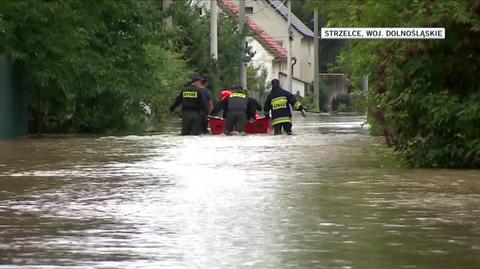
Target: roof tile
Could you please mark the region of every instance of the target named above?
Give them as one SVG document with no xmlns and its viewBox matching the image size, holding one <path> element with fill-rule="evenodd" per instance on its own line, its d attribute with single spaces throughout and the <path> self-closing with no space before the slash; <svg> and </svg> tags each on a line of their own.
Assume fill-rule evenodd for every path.
<svg viewBox="0 0 480 269">
<path fill-rule="evenodd" d="M 293 27 L 299 31 L 303 36 L 308 38 L 312 38 L 315 36 L 313 32 L 297 17 L 292 12 L 292 23 Z M 284 19 L 288 20 L 288 10 L 283 3 L 277 0 L 267 0 L 272 8 L 273 8 L 284 17 Z"/>
</svg>

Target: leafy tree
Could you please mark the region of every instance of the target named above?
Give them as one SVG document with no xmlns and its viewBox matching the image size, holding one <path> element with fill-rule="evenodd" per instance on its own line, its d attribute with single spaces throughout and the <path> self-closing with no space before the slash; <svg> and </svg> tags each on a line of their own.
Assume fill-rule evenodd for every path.
<svg viewBox="0 0 480 269">
<path fill-rule="evenodd" d="M 319 28 L 324 27 L 327 22 L 328 12 L 323 8 L 326 3 L 327 5 L 329 1 L 311 0 L 292 0 L 292 12 L 304 23 L 313 31 L 314 29 L 313 10 L 317 5 L 319 11 L 318 22 Z M 346 40 L 319 40 L 319 70 L 324 73 L 329 72 L 329 66 L 335 63 L 337 57 L 340 53 L 342 49 L 346 46 L 347 42 Z M 336 2 L 330 1 L 334 3 Z"/>
<path fill-rule="evenodd" d="M 402 152 L 412 166 L 429 167 L 468 167 L 472 159 L 480 153 L 480 91 L 478 77 L 480 62 L 478 51 L 480 47 L 480 3 L 473 1 L 430 1 L 426 0 L 396 1 L 347 1 L 327 2 L 322 7 L 329 15 L 328 26 L 357 27 L 446 27 L 446 40 L 385 41 L 375 41 L 357 40 L 350 43 L 348 48 L 338 57 L 338 65 L 358 83 L 363 74 L 371 74 L 371 87 L 368 92 L 369 104 L 377 118 L 385 117 L 394 132 L 396 149 Z M 372 116 L 369 121 L 374 121 Z"/>
<path fill-rule="evenodd" d="M 165 38 L 166 32 L 162 24 L 164 16 L 158 7 L 157 1 L 121 1 L 107 0 L 65 1 L 21 0 L 17 1 L 3 1 L 0 5 L 0 32 L 2 40 L 0 51 L 9 54 L 27 74 L 32 84 L 31 108 L 32 122 L 38 127 L 37 131 L 55 131 L 98 132 L 126 130 L 140 126 L 149 115 L 145 109 L 145 103 L 151 105 L 150 110 L 155 111 L 154 116 L 160 119 L 164 104 L 155 100 L 177 90 L 187 79 L 190 72 L 181 56 L 172 51 L 167 52 Z M 172 64 L 164 64 L 158 57 L 168 61 Z M 179 72 L 180 68 L 186 70 Z"/>
<path fill-rule="evenodd" d="M 173 21 L 177 28 L 176 36 L 179 38 L 175 41 L 176 49 L 187 57 L 187 61 L 197 73 L 206 74 L 213 80 L 213 84 L 214 96 L 217 96 L 221 89 L 240 84 L 239 77 L 240 70 L 239 69 L 240 57 L 239 52 L 241 48 L 239 43 L 240 33 L 238 30 L 238 17 L 232 15 L 224 11 L 218 13 L 218 62 L 214 63 L 211 58 L 210 53 L 209 37 L 210 33 L 209 26 L 210 15 L 204 11 L 190 8 L 188 1 L 176 1 L 174 6 Z M 248 81 L 253 80 L 255 83 L 262 80 L 260 75 L 256 76 L 248 76 Z M 253 55 L 250 47 L 246 53 L 246 62 L 248 63 Z"/>
<path fill-rule="evenodd" d="M 120 0 L 88 0 L 80 1 L 58 0 L 54 1 L 36 0 L 20 0 L 16 1 L 1 1 L 0 6 L 0 53 L 7 53 L 30 81 L 31 88 L 30 107 L 31 132 L 113 132 L 144 129 L 152 125 L 160 126 L 167 113 L 167 108 L 173 97 L 195 73 L 205 73 L 214 79 L 214 89 L 228 87 L 238 82 L 239 36 L 236 19 L 223 14 L 219 19 L 219 59 L 218 66 L 211 62 L 209 51 L 209 18 L 191 6 L 190 1 L 176 1 L 169 10 L 161 10 L 161 1 L 153 0 L 138 1 Z M 166 27 L 163 22 L 170 15 L 174 22 L 172 27 Z"/>
<path fill-rule="evenodd" d="M 265 90 L 266 92 L 266 80 L 267 74 L 266 70 L 260 68 L 256 68 L 252 66 L 251 66 L 247 68 L 247 87 L 248 89 L 251 93 L 253 98 L 259 99 L 258 100 L 258 101 L 262 101 L 267 98 L 266 97 Z"/>
</svg>

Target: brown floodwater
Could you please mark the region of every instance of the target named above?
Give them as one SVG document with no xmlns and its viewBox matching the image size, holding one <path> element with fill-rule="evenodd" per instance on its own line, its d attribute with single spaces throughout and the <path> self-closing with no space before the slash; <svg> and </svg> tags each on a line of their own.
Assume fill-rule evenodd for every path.
<svg viewBox="0 0 480 269">
<path fill-rule="evenodd" d="M 375 152 L 381 150 L 382 139 L 368 135 L 368 131 L 359 127 L 364 119 L 359 116 L 328 116 L 311 114 L 307 118 L 295 117 L 294 136 L 271 136 L 267 135 L 180 137 L 176 125 L 161 134 L 138 136 L 23 139 L 14 141 L 0 141 L 0 268 L 308 268 L 387 268 L 480 269 L 480 172 L 476 170 L 458 170 L 382 168 Z"/>
</svg>

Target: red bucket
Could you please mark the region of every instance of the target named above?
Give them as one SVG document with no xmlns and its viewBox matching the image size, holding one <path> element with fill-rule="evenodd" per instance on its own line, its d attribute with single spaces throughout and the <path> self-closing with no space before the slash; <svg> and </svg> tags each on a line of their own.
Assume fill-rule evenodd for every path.
<svg viewBox="0 0 480 269">
<path fill-rule="evenodd" d="M 262 119 L 258 119 L 253 122 L 247 122 L 245 129 L 246 133 L 268 133 L 269 129 L 270 122 L 268 118 L 260 118 Z"/>
<path fill-rule="evenodd" d="M 212 135 L 219 135 L 224 133 L 225 127 L 225 123 L 224 119 L 220 118 L 213 118 L 213 117 L 209 119 L 209 122 Z"/>
</svg>

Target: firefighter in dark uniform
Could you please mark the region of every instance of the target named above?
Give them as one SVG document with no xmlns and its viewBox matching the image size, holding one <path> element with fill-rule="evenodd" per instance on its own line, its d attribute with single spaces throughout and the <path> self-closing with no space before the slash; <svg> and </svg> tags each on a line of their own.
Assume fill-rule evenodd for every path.
<svg viewBox="0 0 480 269">
<path fill-rule="evenodd" d="M 211 91 L 207 88 L 209 84 L 209 81 L 205 76 L 201 75 L 193 79 L 199 81 L 198 83 L 198 87 L 202 92 L 203 97 L 206 99 L 207 104 L 207 108 L 203 117 L 202 118 L 201 123 L 201 127 L 202 133 L 207 134 L 209 133 L 208 126 L 208 116 L 211 114 L 214 107 L 213 104 Z"/>
<path fill-rule="evenodd" d="M 292 107 L 296 110 L 304 111 L 304 108 L 301 103 L 297 101 L 294 95 L 289 92 L 282 89 L 278 79 L 271 80 L 272 90 L 268 96 L 266 101 L 264 105 L 264 111 L 267 116 L 271 110 L 272 125 L 274 130 L 274 134 L 278 135 L 282 133 L 282 128 L 288 135 L 292 135 L 292 112 L 291 114 Z"/>
<path fill-rule="evenodd" d="M 248 98 L 247 93 L 242 87 L 239 86 L 234 88 L 228 99 L 226 100 L 228 109 L 226 115 L 226 124 L 225 135 L 232 135 L 234 128 L 238 133 L 243 134 L 245 125 L 247 120 L 247 102 Z"/>
<path fill-rule="evenodd" d="M 181 104 L 182 122 L 182 126 L 181 135 L 200 135 L 202 132 L 202 121 L 205 114 L 208 108 L 208 105 L 206 99 L 203 95 L 204 94 L 200 87 L 199 88 L 197 84 L 201 81 L 194 79 L 192 84 L 185 87 L 176 98 L 174 102 L 170 107 L 171 112 L 175 110 Z"/>
<path fill-rule="evenodd" d="M 221 111 L 223 111 L 222 116 L 223 119 L 226 119 L 228 110 L 228 97 L 229 99 L 231 92 L 232 94 L 232 90 L 226 89 L 225 89 L 221 91 L 221 94 L 220 101 L 216 103 L 213 110 L 211 114 L 215 115 L 219 113 Z"/>
<path fill-rule="evenodd" d="M 247 120 L 255 120 L 257 115 L 257 111 L 261 111 L 262 109 L 261 105 L 258 102 L 258 101 L 251 97 L 248 98 L 247 103 Z M 250 93 L 249 91 L 249 96 L 250 96 Z"/>
</svg>

